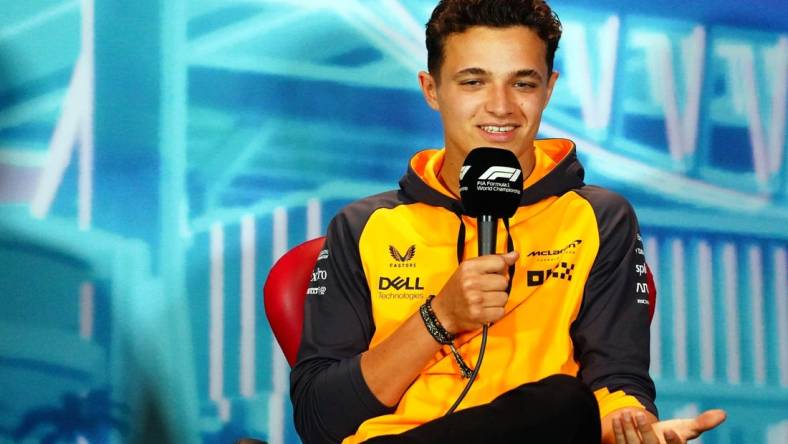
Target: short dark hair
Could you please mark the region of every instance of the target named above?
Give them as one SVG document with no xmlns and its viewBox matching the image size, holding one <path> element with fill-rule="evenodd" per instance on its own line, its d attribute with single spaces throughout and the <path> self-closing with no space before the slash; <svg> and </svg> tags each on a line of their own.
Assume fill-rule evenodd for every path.
<svg viewBox="0 0 788 444">
<path fill-rule="evenodd" d="M 444 46 L 446 38 L 453 33 L 461 33 L 474 26 L 484 26 L 500 28 L 515 26 L 524 26 L 534 31 L 546 44 L 546 59 L 548 74 L 552 73 L 554 57 L 562 32 L 561 24 L 557 16 L 543 0 L 441 0 L 434 10 L 426 26 L 426 44 L 428 55 L 428 71 L 437 78 L 444 59 Z"/>
</svg>

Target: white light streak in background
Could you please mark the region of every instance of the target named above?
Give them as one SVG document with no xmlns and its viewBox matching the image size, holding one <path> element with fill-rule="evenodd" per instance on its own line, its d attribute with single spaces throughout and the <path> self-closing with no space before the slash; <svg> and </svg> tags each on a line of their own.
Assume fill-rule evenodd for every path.
<svg viewBox="0 0 788 444">
<path fill-rule="evenodd" d="M 672 271 L 672 285 L 673 309 L 672 316 L 673 320 L 674 342 L 674 360 L 675 378 L 679 381 L 686 381 L 688 372 L 687 367 L 687 316 L 685 266 L 684 256 L 685 252 L 683 241 L 680 239 L 674 239 L 671 241 Z"/>
<path fill-rule="evenodd" d="M 44 218 L 48 213 L 64 175 L 66 169 L 70 162 L 74 144 L 79 130 L 79 117 L 84 106 L 83 100 L 84 96 L 83 78 L 86 67 L 84 58 L 80 57 L 77 62 L 66 93 L 61 114 L 57 122 L 49 144 L 49 159 L 42 170 L 37 188 L 30 206 L 31 215 L 37 218 Z"/>
<path fill-rule="evenodd" d="M 788 418 L 776 424 L 770 426 L 767 430 L 766 434 L 767 444 L 788 444 Z"/>
<path fill-rule="evenodd" d="M 766 57 L 765 64 L 773 75 L 771 85 L 760 84 L 756 69 L 756 55 L 752 44 L 731 41 L 722 43 L 716 46 L 714 55 L 727 60 L 727 74 L 733 86 L 731 90 L 734 111 L 747 117 L 754 170 L 756 177 L 761 184 L 765 184 L 773 173 L 779 171 L 782 161 L 784 145 L 786 112 L 786 103 L 788 103 L 788 66 L 788 37 L 781 36 L 772 50 L 759 52 L 759 56 Z M 771 101 L 771 120 L 768 130 L 765 128 L 759 98 L 768 96 Z"/>
<path fill-rule="evenodd" d="M 735 246 L 731 243 L 725 243 L 722 248 L 723 272 L 723 288 L 725 308 L 725 318 L 724 318 L 726 341 L 726 350 L 727 354 L 726 359 L 727 383 L 735 385 L 741 383 L 740 359 L 741 361 L 740 345 L 739 308 L 738 310 L 737 284 L 738 280 L 737 265 L 737 258 Z"/>
<path fill-rule="evenodd" d="M 356 0 L 348 0 L 335 3 L 335 11 L 347 21 L 352 27 L 358 31 L 383 52 L 387 53 L 403 66 L 415 73 L 424 68 L 421 60 L 426 60 L 426 51 L 419 38 L 413 38 L 407 31 L 407 23 L 405 33 L 391 26 L 373 11 L 372 7 L 366 2 L 360 2 Z"/>
<path fill-rule="evenodd" d="M 320 200 L 316 198 L 308 200 L 306 209 L 307 215 L 306 239 L 309 240 L 318 237 L 322 235 L 322 209 Z"/>
<path fill-rule="evenodd" d="M 699 309 L 700 375 L 703 382 L 713 382 L 715 371 L 714 305 L 713 294 L 713 267 L 712 248 L 706 240 L 700 240 L 697 246 L 698 305 Z"/>
<path fill-rule="evenodd" d="M 284 355 L 275 338 L 272 338 L 271 344 L 272 386 L 272 392 L 269 399 L 268 429 L 269 433 L 268 440 L 269 444 L 284 444 L 285 403 L 287 399 L 289 367 Z M 273 211 L 272 256 L 272 262 L 276 261 L 288 251 L 288 217 L 287 210 L 283 207 L 278 207 Z"/>
<path fill-rule="evenodd" d="M 777 341 L 779 352 L 779 379 L 781 387 L 788 387 L 788 347 L 784 346 L 788 343 L 788 276 L 786 273 L 788 270 L 788 255 L 785 248 L 780 247 L 774 250 L 774 293 L 776 296 L 775 308 L 777 316 L 777 332 L 778 336 Z"/>
<path fill-rule="evenodd" d="M 85 340 L 92 340 L 94 335 L 95 303 L 95 288 L 93 283 L 86 281 L 81 284 L 79 294 L 80 301 L 79 305 L 80 309 L 79 313 L 79 321 L 80 337 Z"/>
<path fill-rule="evenodd" d="M 764 298 L 763 266 L 762 251 L 760 247 L 755 246 L 750 246 L 748 253 L 749 278 L 751 310 L 752 314 L 751 322 L 752 332 L 752 345 L 754 382 L 758 385 L 763 385 L 766 381 L 765 327 L 763 311 L 764 306 L 763 302 Z"/>
<path fill-rule="evenodd" d="M 663 84 L 663 103 L 665 114 L 666 130 L 671 154 L 678 159 L 691 156 L 695 153 L 697 136 L 700 101 L 703 80 L 704 56 L 706 41 L 706 33 L 703 27 L 699 26 L 694 28 L 690 36 L 682 42 L 681 66 L 685 66 L 685 70 L 680 77 L 676 77 L 674 57 L 670 41 L 666 38 L 663 42 L 664 47 L 660 47 L 660 58 L 665 64 L 660 66 L 655 72 Z M 686 79 L 685 92 L 686 101 L 683 111 L 679 106 L 678 78 Z"/>
<path fill-rule="evenodd" d="M 48 213 L 60 187 L 66 170 L 70 163 L 75 144 L 79 143 L 78 191 L 77 195 L 78 211 L 77 219 L 79 228 L 85 230 L 90 228 L 92 215 L 93 173 L 94 154 L 93 129 L 94 84 L 95 80 L 94 61 L 94 0 L 81 0 L 81 47 L 63 103 L 62 109 L 49 143 L 49 157 L 40 174 L 38 184 L 30 205 L 30 214 L 36 218 L 44 218 Z M 52 14 L 60 14 L 65 10 L 52 10 Z"/>
<path fill-rule="evenodd" d="M 593 44 L 600 53 L 599 60 L 591 61 L 588 42 L 590 25 L 574 21 L 567 21 L 563 24 L 564 32 L 563 37 L 567 60 L 574 61 L 568 68 L 568 78 L 569 86 L 580 102 L 580 106 L 584 123 L 587 129 L 602 129 L 607 127 L 610 122 L 611 109 L 619 40 L 620 21 L 619 17 L 614 15 L 608 18 L 598 31 L 598 35 Z M 599 76 L 592 75 L 593 67 L 600 67 Z M 595 77 L 599 77 L 598 86 L 592 84 Z"/>
<path fill-rule="evenodd" d="M 253 397 L 255 390 L 256 357 L 255 353 L 256 285 L 256 241 L 255 220 L 252 215 L 246 215 L 241 220 L 240 226 L 241 238 L 241 307 L 240 364 L 240 392 L 243 397 Z"/>
<path fill-rule="evenodd" d="M 94 102 L 95 79 L 94 28 L 94 0 L 82 0 L 81 43 L 82 43 L 81 56 L 85 65 L 84 76 L 82 88 L 82 112 L 80 117 L 79 146 L 78 191 L 78 225 L 81 230 L 90 229 L 92 218 L 93 179 L 94 155 Z"/>
<path fill-rule="evenodd" d="M 772 120 L 770 125 L 768 143 L 771 160 L 769 165 L 771 173 L 779 173 L 784 157 L 784 147 L 783 143 L 786 129 L 786 112 L 788 112 L 788 36 L 781 36 L 772 54 L 774 62 L 773 67 L 770 71 L 774 74 L 771 100 L 771 114 Z"/>
<path fill-rule="evenodd" d="M 211 400 L 219 402 L 223 399 L 224 381 L 223 369 L 224 361 L 223 355 L 224 339 L 224 233 L 222 224 L 214 223 L 210 231 L 210 311 L 209 334 L 209 396 Z"/>
<path fill-rule="evenodd" d="M 650 373 L 656 378 L 662 377 L 662 363 L 661 356 L 662 348 L 660 320 L 660 315 L 659 288 L 657 288 L 657 297 L 655 304 L 653 317 L 651 322 L 650 343 Z M 644 244 L 647 262 L 654 278 L 655 286 L 659 286 L 659 246 L 657 238 L 650 236 L 645 238 Z"/>
<path fill-rule="evenodd" d="M 0 42 L 14 38 L 24 33 L 32 31 L 41 26 L 47 23 L 58 19 L 65 15 L 69 14 L 78 9 L 79 5 L 78 1 L 73 0 L 71 1 L 66 1 L 47 9 L 44 9 L 39 13 L 25 20 L 13 24 L 9 26 L 6 23 L 0 30 Z"/>
</svg>

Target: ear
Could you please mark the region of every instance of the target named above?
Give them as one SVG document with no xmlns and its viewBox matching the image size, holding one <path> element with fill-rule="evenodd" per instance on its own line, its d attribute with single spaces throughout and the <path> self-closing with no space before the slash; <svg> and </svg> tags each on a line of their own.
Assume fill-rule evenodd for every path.
<svg viewBox="0 0 788 444">
<path fill-rule="evenodd" d="M 421 70 L 418 74 L 419 83 L 426 102 L 434 110 L 439 111 L 439 104 L 437 98 L 437 83 L 431 74 Z"/>
<path fill-rule="evenodd" d="M 559 77 L 559 71 L 553 71 L 548 80 L 547 89 L 547 96 L 545 102 L 544 108 L 546 108 L 549 102 L 555 85 Z"/>
</svg>

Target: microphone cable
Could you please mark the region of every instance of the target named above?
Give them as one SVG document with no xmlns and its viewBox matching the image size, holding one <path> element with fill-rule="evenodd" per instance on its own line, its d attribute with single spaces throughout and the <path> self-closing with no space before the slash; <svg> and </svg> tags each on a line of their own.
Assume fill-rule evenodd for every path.
<svg viewBox="0 0 788 444">
<path fill-rule="evenodd" d="M 482 363 L 486 348 L 488 334 L 489 324 L 484 324 L 482 328 L 482 337 L 477 362 L 463 390 L 453 404 L 443 416 L 447 416 L 453 413 L 465 397 L 473 384 L 477 376 Z M 514 251 L 514 246 L 510 231 L 509 223 L 509 219 L 503 219 L 503 222 L 506 229 L 507 237 L 507 248 L 509 252 Z M 511 291 L 515 270 L 515 266 L 513 265 L 509 267 L 509 283 L 507 289 L 507 293 L 508 295 Z"/>
<path fill-rule="evenodd" d="M 462 392 L 453 404 L 443 416 L 447 416 L 453 413 L 465 397 L 476 378 L 482 363 L 486 347 L 489 324 L 483 324 L 482 337 L 478 359 L 471 375 Z"/>
</svg>

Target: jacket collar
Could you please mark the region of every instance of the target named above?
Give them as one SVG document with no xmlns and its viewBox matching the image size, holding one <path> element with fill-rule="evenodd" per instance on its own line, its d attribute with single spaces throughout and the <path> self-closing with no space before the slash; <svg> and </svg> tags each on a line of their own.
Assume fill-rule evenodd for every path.
<svg viewBox="0 0 788 444">
<path fill-rule="evenodd" d="M 584 170 L 576 156 L 576 148 L 573 142 L 567 139 L 545 139 L 535 141 L 535 154 L 536 160 L 534 169 L 525 182 L 525 187 L 521 199 L 520 206 L 531 205 L 551 196 L 559 196 L 570 190 L 584 186 Z M 455 213 L 464 214 L 461 202 L 443 185 L 439 178 L 439 173 L 442 166 L 445 150 L 430 149 L 419 152 L 414 155 L 405 174 L 399 182 L 401 191 L 414 200 L 434 206 L 444 207 Z"/>
</svg>

